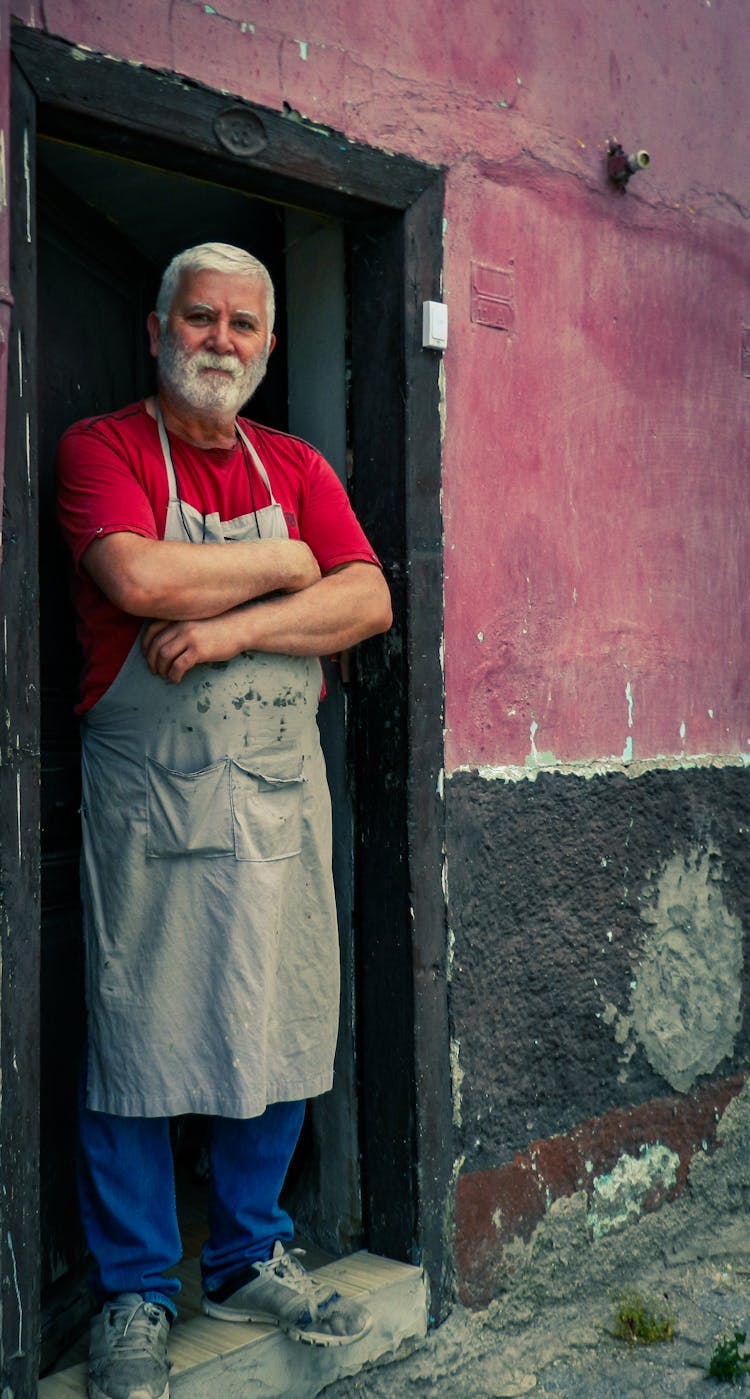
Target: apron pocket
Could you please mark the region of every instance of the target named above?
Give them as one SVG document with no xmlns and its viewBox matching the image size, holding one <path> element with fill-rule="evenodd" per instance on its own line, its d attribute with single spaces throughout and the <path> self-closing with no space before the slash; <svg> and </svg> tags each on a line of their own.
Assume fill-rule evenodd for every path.
<svg viewBox="0 0 750 1399">
<path fill-rule="evenodd" d="M 172 771 L 151 758 L 147 758 L 147 855 L 154 857 L 168 857 L 184 855 L 220 856 L 234 854 L 234 836 L 229 795 L 228 758 L 196 772 Z"/>
<path fill-rule="evenodd" d="M 244 766 L 236 760 L 231 761 L 231 790 L 235 837 L 235 850 L 238 860 L 263 861 L 281 860 L 299 854 L 301 849 L 303 776 L 301 761 L 294 773 L 279 775 Z"/>
</svg>

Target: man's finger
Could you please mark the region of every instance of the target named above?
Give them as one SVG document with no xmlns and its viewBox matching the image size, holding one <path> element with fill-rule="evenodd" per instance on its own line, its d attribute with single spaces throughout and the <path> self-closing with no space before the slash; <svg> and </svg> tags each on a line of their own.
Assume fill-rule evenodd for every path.
<svg viewBox="0 0 750 1399">
<path fill-rule="evenodd" d="M 152 640 L 146 655 L 147 664 L 153 673 L 157 673 L 166 678 L 170 667 L 174 661 L 188 645 L 187 640 L 178 633 L 169 635 L 161 633 Z"/>
<path fill-rule="evenodd" d="M 142 648 L 145 653 L 150 646 L 156 636 L 162 633 L 171 625 L 170 621 L 161 619 L 150 622 L 147 626 L 142 639 Z"/>
</svg>

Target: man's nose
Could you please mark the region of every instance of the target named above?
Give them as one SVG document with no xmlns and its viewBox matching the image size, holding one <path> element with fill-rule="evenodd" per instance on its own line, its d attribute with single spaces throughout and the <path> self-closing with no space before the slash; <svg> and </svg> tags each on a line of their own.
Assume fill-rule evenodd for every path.
<svg viewBox="0 0 750 1399">
<path fill-rule="evenodd" d="M 217 353 L 222 354 L 234 352 L 234 348 L 230 333 L 230 324 L 228 320 L 220 319 L 213 323 L 206 345 Z"/>
</svg>

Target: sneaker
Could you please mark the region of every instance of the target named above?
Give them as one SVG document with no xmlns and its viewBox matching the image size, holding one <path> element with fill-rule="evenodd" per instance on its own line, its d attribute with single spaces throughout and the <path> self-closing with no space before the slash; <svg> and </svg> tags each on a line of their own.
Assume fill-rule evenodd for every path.
<svg viewBox="0 0 750 1399">
<path fill-rule="evenodd" d="M 252 1266 L 241 1285 L 236 1287 L 236 1279 L 214 1292 L 204 1294 L 201 1306 L 205 1315 L 225 1321 L 267 1323 L 277 1326 L 295 1340 L 322 1346 L 342 1346 L 358 1341 L 371 1330 L 372 1317 L 362 1306 L 344 1299 L 331 1287 L 307 1273 L 298 1258 L 304 1250 L 285 1251 L 282 1244 L 277 1240 L 271 1259 Z"/>
<path fill-rule="evenodd" d="M 167 1313 L 163 1307 L 146 1301 L 137 1293 L 125 1293 L 109 1299 L 98 1316 L 93 1319 L 91 1329 L 88 1381 L 88 1399 L 169 1399 L 167 1347 L 170 1325 Z"/>
</svg>

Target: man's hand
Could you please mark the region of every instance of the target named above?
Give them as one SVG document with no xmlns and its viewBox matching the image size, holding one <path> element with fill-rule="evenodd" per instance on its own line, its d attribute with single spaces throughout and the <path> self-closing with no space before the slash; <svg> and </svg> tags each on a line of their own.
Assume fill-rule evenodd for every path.
<svg viewBox="0 0 750 1399">
<path fill-rule="evenodd" d="M 378 566 L 357 561 L 343 565 L 310 586 L 279 596 L 242 605 L 214 617 L 201 620 L 158 620 L 147 625 L 142 644 L 149 669 L 171 683 L 178 683 L 193 666 L 206 662 L 229 661 L 244 651 L 301 656 L 327 656 L 389 629 L 392 619 L 389 589 Z"/>
<path fill-rule="evenodd" d="M 170 683 L 179 683 L 187 672 L 197 664 L 232 660 L 243 648 L 238 629 L 238 617 L 243 609 L 236 609 L 211 619 L 184 621 L 154 621 L 147 628 L 142 639 L 142 649 L 150 670 Z"/>
</svg>

